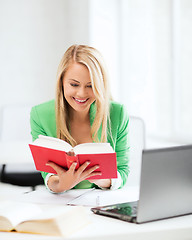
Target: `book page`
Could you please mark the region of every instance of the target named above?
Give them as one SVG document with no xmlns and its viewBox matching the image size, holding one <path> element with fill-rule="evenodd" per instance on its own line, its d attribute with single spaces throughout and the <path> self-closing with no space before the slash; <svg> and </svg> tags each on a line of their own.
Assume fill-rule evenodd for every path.
<svg viewBox="0 0 192 240">
<path fill-rule="evenodd" d="M 42 135 L 38 135 L 40 136 L 32 143 L 30 144 L 32 145 L 36 145 L 38 146 L 50 148 L 63 151 L 68 152 L 72 149 L 72 146 L 68 143 L 63 140 L 56 138 Z"/>
<path fill-rule="evenodd" d="M 62 151 L 68 152 L 72 150 L 73 148 L 71 145 L 63 140 L 56 138 L 42 135 L 38 135 L 40 136 L 30 145 L 35 145 L 43 147 L 45 147 Z M 80 144 L 74 147 L 74 151 L 76 155 L 79 154 L 90 154 L 109 153 L 114 153 L 114 151 L 110 144 L 108 143 L 82 143 L 84 144 Z"/>
<path fill-rule="evenodd" d="M 42 211 L 40 207 L 34 204 L 28 203 L 8 201 L 2 201 L 4 202 L 0 202 L 0 216 L 3 216 L 7 218 L 11 223 L 13 227 L 14 227 L 21 222 L 29 218 L 31 218 L 41 213 Z"/>
<path fill-rule="evenodd" d="M 35 217 L 23 222 L 15 227 L 18 232 L 30 233 L 48 235 L 57 236 L 61 236 L 66 237 L 72 234 L 79 229 L 80 229 L 90 223 L 89 219 L 88 221 L 87 213 L 86 209 L 80 206 L 73 206 L 75 207 L 67 206 L 57 206 L 51 207 L 53 206 L 48 206 L 43 212 L 43 213 Z"/>
<path fill-rule="evenodd" d="M 108 143 L 82 143 L 84 144 L 80 144 L 74 147 L 74 150 L 75 154 L 91 154 L 108 153 L 114 153 L 114 151 L 110 144 Z"/>
</svg>

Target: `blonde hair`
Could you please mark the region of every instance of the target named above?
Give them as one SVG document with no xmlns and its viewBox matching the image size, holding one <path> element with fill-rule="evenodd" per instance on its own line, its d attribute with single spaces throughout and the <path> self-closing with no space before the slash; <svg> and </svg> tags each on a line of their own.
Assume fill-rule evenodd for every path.
<svg viewBox="0 0 192 240">
<path fill-rule="evenodd" d="M 104 62 L 99 52 L 94 48 L 89 46 L 83 45 L 73 45 L 69 47 L 62 58 L 58 68 L 57 76 L 56 99 L 56 119 L 57 133 L 57 137 L 64 140 L 68 142 L 73 146 L 75 146 L 76 142 L 71 135 L 69 129 L 69 106 L 64 96 L 63 82 L 63 78 L 70 64 L 74 63 L 79 63 L 84 65 L 88 68 L 90 75 L 92 86 L 93 92 L 95 96 L 96 113 L 94 121 L 91 128 L 91 133 L 93 141 L 99 142 L 98 133 L 100 127 L 102 125 L 101 142 L 107 142 L 107 125 L 110 124 L 109 117 L 109 107 L 110 93 L 108 79 Z"/>
</svg>

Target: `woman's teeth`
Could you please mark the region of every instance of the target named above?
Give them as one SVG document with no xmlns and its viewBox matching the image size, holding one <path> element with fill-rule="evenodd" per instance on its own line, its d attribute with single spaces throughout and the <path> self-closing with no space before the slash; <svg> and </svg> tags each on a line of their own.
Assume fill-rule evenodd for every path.
<svg viewBox="0 0 192 240">
<path fill-rule="evenodd" d="M 75 100 L 76 101 L 80 103 L 83 103 L 87 101 L 87 99 L 82 100 L 74 98 Z"/>
</svg>

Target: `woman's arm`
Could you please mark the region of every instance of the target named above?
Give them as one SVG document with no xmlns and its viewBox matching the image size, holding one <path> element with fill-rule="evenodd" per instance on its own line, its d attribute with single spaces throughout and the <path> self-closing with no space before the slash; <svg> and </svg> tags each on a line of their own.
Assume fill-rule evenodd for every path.
<svg viewBox="0 0 192 240">
<path fill-rule="evenodd" d="M 98 187 L 106 189 L 104 188 L 110 188 L 111 186 L 111 179 L 97 179 L 95 180 L 89 180 L 90 182 L 96 184 Z"/>
<path fill-rule="evenodd" d="M 118 175 L 117 179 L 106 179 L 92 180 L 88 180 L 92 183 L 96 184 L 98 187 L 103 188 L 117 189 L 123 187 L 126 183 L 129 171 L 129 152 L 130 148 L 129 137 L 129 118 L 126 110 L 124 106 L 119 104 L 114 104 L 111 109 L 110 118 L 111 116 L 111 131 L 110 129 L 111 135 L 108 136 L 108 141 L 114 149 L 116 153 L 117 159 L 117 171 L 118 171 L 117 175 Z"/>
<path fill-rule="evenodd" d="M 124 105 L 122 105 L 118 120 L 118 122 L 119 120 L 117 133 L 115 141 L 116 141 L 115 145 L 115 149 L 117 158 L 117 168 L 122 180 L 121 183 L 120 188 L 124 186 L 126 184 L 128 177 L 129 171 L 130 151 L 129 131 L 129 119 L 127 111 Z"/>
</svg>

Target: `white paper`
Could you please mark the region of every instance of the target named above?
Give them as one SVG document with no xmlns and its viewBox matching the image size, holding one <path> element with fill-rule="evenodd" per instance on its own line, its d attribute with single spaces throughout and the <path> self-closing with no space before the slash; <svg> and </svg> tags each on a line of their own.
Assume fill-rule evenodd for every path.
<svg viewBox="0 0 192 240">
<path fill-rule="evenodd" d="M 75 205 L 90 206 L 90 207 L 97 206 L 101 206 L 114 204 L 126 202 L 137 201 L 139 198 L 139 192 L 138 188 L 132 187 L 130 187 L 130 188 L 114 190 L 105 190 L 95 189 L 95 190 L 82 195 L 79 197 L 75 199 L 70 202 L 71 205 Z"/>
<path fill-rule="evenodd" d="M 73 200 L 79 197 L 83 194 L 84 194 L 94 190 L 92 189 L 73 189 L 60 194 L 55 193 L 51 193 L 45 188 L 43 189 L 41 189 L 27 193 L 21 195 L 16 197 L 16 201 L 17 200 L 25 202 L 37 203 L 46 204 L 51 204 L 58 205 L 56 204 L 66 205 L 70 203 Z"/>
</svg>

